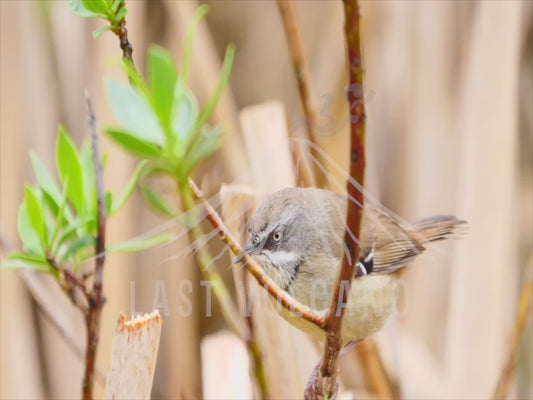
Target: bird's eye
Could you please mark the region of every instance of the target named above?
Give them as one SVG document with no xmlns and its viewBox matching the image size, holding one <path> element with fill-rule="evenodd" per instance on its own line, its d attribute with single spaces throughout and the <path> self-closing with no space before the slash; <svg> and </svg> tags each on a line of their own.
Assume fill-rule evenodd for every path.
<svg viewBox="0 0 533 400">
<path fill-rule="evenodd" d="M 272 237 L 274 241 L 278 241 L 282 239 L 281 238 L 282 236 L 280 232 L 274 232 Z"/>
</svg>

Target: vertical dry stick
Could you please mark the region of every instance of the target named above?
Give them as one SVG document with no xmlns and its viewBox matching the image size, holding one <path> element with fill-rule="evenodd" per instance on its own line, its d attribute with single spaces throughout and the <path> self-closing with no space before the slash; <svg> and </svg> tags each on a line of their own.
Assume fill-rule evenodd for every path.
<svg viewBox="0 0 533 400">
<path fill-rule="evenodd" d="M 308 64 L 305 55 L 303 41 L 299 25 L 296 17 L 295 8 L 293 0 L 278 0 L 277 3 L 280 12 L 288 43 L 292 61 L 304 112 L 306 117 L 306 124 L 308 137 L 312 143 L 317 144 L 316 132 L 318 125 L 318 114 L 312 90 L 311 79 Z M 296 158 L 298 161 L 298 173 L 302 180 L 305 186 L 313 186 L 313 176 L 317 187 L 324 187 L 326 183 L 325 175 L 316 167 L 309 171 L 309 164 L 303 161 L 306 159 L 300 144 L 295 144 L 294 150 Z M 321 155 L 311 146 L 312 155 L 323 164 Z"/>
<path fill-rule="evenodd" d="M 522 290 L 519 302 L 519 309 L 511 344 L 510 353 L 507 362 L 502 371 L 494 395 L 494 399 L 498 400 L 502 400 L 506 398 L 512 383 L 518 359 L 518 355 L 520 348 L 522 336 L 523 336 L 531 310 L 531 305 L 533 298 L 533 254 L 531 254 L 529 260 L 526 272 L 526 282 Z"/>
<path fill-rule="evenodd" d="M 213 291 L 220 305 L 226 321 L 231 329 L 243 340 L 247 335 L 245 326 L 221 276 L 214 268 L 216 268 L 213 262 L 213 258 L 210 252 L 206 246 L 200 246 L 197 250 L 197 259 L 204 277 L 211 282 Z M 193 194 L 187 182 L 183 184 L 180 182 L 178 190 L 182 200 L 182 205 L 186 213 L 192 210 L 196 207 Z M 187 232 L 189 237 L 190 243 L 194 243 L 200 238 L 204 236 L 200 220 L 191 220 L 192 227 Z"/>
<path fill-rule="evenodd" d="M 89 308 L 86 315 L 87 331 L 87 343 L 85 373 L 83 385 L 83 399 L 93 399 L 93 382 L 96 352 L 99 340 L 99 331 L 101 315 L 101 311 L 105 300 L 102 293 L 103 287 L 103 270 L 105 262 L 105 250 L 106 216 L 104 194 L 103 173 L 98 142 L 98 137 L 96 129 L 96 119 L 91 102 L 86 92 L 86 97 L 89 116 L 89 122 L 92 140 L 93 160 L 95 170 L 95 174 L 97 197 L 97 208 L 98 212 L 97 231 L 95 250 L 96 257 L 95 262 L 94 281 L 92 291 L 88 294 Z"/>
<path fill-rule="evenodd" d="M 326 342 L 324 354 L 317 381 L 317 396 L 330 398 L 336 393 L 337 361 L 342 346 L 341 327 L 352 279 L 355 274 L 356 261 L 359 257 L 360 250 L 358 245 L 363 209 L 352 200 L 348 205 L 347 222 L 347 230 L 344 240 L 349 252 L 349 257 L 344 256 L 337 283 L 334 292 L 326 323 Z M 365 112 L 362 85 L 362 75 L 359 14 L 359 5 L 357 0 L 344 0 L 345 20 L 345 29 L 348 51 L 350 86 L 348 97 L 351 113 L 351 141 L 350 176 L 364 186 L 365 164 Z M 364 200 L 362 192 L 348 182 L 347 187 L 348 194 L 362 205 Z M 350 236 L 349 231 L 354 233 Z"/>
<path fill-rule="evenodd" d="M 59 309 L 54 297 L 50 295 L 49 290 L 42 276 L 34 271 L 20 270 L 19 275 L 24 282 L 44 317 L 58 333 L 74 354 L 82 360 L 85 358 L 83 342 L 83 338 L 75 334 L 72 324 L 65 310 Z M 96 381 L 105 386 L 106 376 L 104 369 L 95 367 L 96 377 Z"/>
<path fill-rule="evenodd" d="M 382 399 L 395 399 L 399 398 L 397 390 L 392 384 L 386 372 L 377 347 L 375 342 L 371 338 L 367 338 L 359 343 L 356 348 L 361 361 L 366 379 L 371 390 L 373 392 Z"/>
</svg>

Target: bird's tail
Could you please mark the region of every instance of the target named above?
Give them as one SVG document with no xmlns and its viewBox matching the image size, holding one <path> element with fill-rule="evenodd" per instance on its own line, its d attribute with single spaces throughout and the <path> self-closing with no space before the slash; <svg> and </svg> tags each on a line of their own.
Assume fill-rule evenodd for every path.
<svg viewBox="0 0 533 400">
<path fill-rule="evenodd" d="M 421 220 L 411 225 L 409 230 L 411 234 L 415 235 L 421 242 L 430 242 L 448 238 L 456 238 L 461 236 L 465 233 L 467 225 L 467 221 L 460 220 L 453 216 L 435 216 Z"/>
</svg>

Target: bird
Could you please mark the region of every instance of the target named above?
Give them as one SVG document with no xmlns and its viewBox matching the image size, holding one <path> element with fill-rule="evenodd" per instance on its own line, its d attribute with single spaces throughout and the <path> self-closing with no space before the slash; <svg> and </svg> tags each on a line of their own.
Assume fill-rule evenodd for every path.
<svg viewBox="0 0 533 400">
<path fill-rule="evenodd" d="M 241 262 L 245 254 L 251 256 L 273 280 L 277 285 L 300 302 L 313 309 L 324 313 L 329 309 L 343 254 L 349 254 L 344 243 L 348 202 L 347 197 L 325 189 L 313 188 L 284 188 L 272 194 L 263 202 L 249 221 L 249 238 L 243 251 L 233 262 Z M 342 327 L 342 337 L 346 343 L 363 339 L 373 334 L 382 328 L 396 305 L 402 274 L 415 258 L 423 252 L 427 243 L 453 237 L 467 222 L 448 215 L 430 217 L 405 226 L 389 212 L 378 206 L 364 205 L 359 243 L 360 254 L 356 264 L 356 271 L 349 295 Z M 320 340 L 324 340 L 324 330 L 283 308 L 278 311 L 289 322 Z"/>
</svg>

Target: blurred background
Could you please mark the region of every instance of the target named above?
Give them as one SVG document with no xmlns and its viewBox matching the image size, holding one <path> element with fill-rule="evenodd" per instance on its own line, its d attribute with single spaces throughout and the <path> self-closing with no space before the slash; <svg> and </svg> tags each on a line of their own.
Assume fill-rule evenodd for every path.
<svg viewBox="0 0 533 400">
<path fill-rule="evenodd" d="M 490 398 L 509 352 L 521 287 L 526 280 L 533 235 L 533 2 L 523 1 L 362 1 L 363 45 L 368 123 L 367 190 L 407 222 L 437 214 L 453 214 L 469 222 L 469 234 L 461 240 L 435 245 L 417 261 L 407 277 L 401 310 L 375 338 L 388 373 L 403 398 Z M 11 249 L 19 249 L 16 217 L 26 181 L 35 182 L 28 153 L 34 149 L 53 169 L 57 124 L 63 122 L 78 144 L 88 138 L 84 88 L 92 94 L 100 127 L 114 122 L 105 89 L 108 78 L 124 76 L 115 65 L 121 53 L 116 39 L 110 32 L 95 41 L 91 33 L 104 22 L 73 16 L 66 1 L 16 1 L 0 1 L 0 228 L 3 257 Z M 152 395 L 156 398 L 252 398 L 248 356 L 242 343 L 229 332 L 215 302 L 211 317 L 205 317 L 206 288 L 199 285 L 200 273 L 191 255 L 178 255 L 189 243 L 184 235 L 176 243 L 133 255 L 111 255 L 106 264 L 104 291 L 108 299 L 103 312 L 97 367 L 104 374 L 109 366 L 112 338 L 119 313 L 149 312 L 159 306 L 164 323 Z M 226 182 L 254 186 L 259 174 L 250 170 L 250 151 L 241 134 L 241 112 L 251 106 L 278 100 L 284 109 L 286 123 L 281 128 L 297 135 L 304 117 L 278 7 L 274 1 L 211 0 L 208 18 L 201 22 L 195 37 L 191 85 L 201 104 L 209 97 L 216 83 L 227 44 L 235 43 L 237 51 L 231 82 L 213 118 L 227 127 L 223 148 L 196 172 L 197 182 L 211 196 Z M 76 398 L 80 396 L 83 362 L 43 315 L 18 272 L 1 271 L 0 398 Z M 342 192 L 348 161 L 348 111 L 344 93 L 348 83 L 341 1 L 295 1 L 320 116 L 331 122 L 320 134 L 319 145 L 329 154 L 330 189 Z M 185 33 L 199 2 L 168 0 L 129 0 L 127 24 L 137 66 L 144 72 L 148 44 L 159 43 L 181 59 Z M 298 397 L 320 352 L 306 340 L 293 342 L 294 353 L 278 360 L 280 369 L 294 372 L 294 377 L 268 375 L 271 381 L 279 397 Z M 137 194 L 109 224 L 108 242 L 115 243 L 164 226 L 168 222 L 150 212 Z M 83 318 L 53 282 L 43 278 L 40 282 L 54 302 L 74 341 L 85 344 Z M 137 162 L 103 137 L 103 145 L 111 161 L 105 174 L 106 186 L 121 191 Z M 531 329 L 529 325 L 521 349 L 517 381 L 510 398 L 533 398 Z M 343 359 L 342 389 L 354 391 L 359 399 L 373 397 L 354 353 Z M 195 283 L 189 297 L 196 312 L 184 317 L 178 311 L 184 300 L 177 287 L 186 278 Z M 230 259 L 225 252 L 216 265 L 232 287 Z M 216 237 L 207 244 L 216 255 L 223 247 Z M 265 169 L 277 162 L 275 154 L 266 154 Z M 96 383 L 96 396 L 104 396 L 102 380 Z M 266 353 L 279 351 L 274 343 Z M 314 353 L 298 351 L 312 346 Z"/>
</svg>

